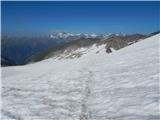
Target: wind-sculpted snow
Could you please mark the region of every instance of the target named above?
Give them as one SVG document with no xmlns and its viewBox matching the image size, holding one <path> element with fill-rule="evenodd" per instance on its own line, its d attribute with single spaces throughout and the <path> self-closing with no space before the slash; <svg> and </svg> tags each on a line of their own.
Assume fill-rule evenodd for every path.
<svg viewBox="0 0 160 120">
<path fill-rule="evenodd" d="M 92 53 L 97 50 L 90 51 L 84 56 L 74 59 L 67 59 L 57 60 L 53 58 L 42 61 L 37 63 L 24 66 L 8 67 L 2 68 L 2 120 L 158 120 L 160 116 L 159 111 L 159 82 L 158 78 L 159 74 L 159 53 L 158 55 L 159 49 L 159 35 L 157 35 L 110 54 L 106 54 L 104 49 L 97 54 Z"/>
</svg>

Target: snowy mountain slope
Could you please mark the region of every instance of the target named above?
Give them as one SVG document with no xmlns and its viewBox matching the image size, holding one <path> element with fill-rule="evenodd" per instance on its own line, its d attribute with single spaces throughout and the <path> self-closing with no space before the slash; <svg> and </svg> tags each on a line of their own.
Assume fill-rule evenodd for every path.
<svg viewBox="0 0 160 120">
<path fill-rule="evenodd" d="M 158 78 L 159 72 L 159 38 L 160 34 L 159 34 L 114 52 L 107 55 L 103 49 L 97 54 L 92 54 L 93 51 L 97 51 L 95 46 L 95 50 L 88 51 L 86 55 L 76 59 L 66 59 L 58 60 L 51 58 L 34 64 L 30 64 L 25 66 L 9 67 L 2 68 L 2 101 L 3 105 L 2 110 L 2 119 L 5 120 L 158 120 L 160 116 L 158 108 L 159 103 L 159 82 Z"/>
<path fill-rule="evenodd" d="M 64 58 L 68 59 L 69 58 L 70 59 L 82 57 L 82 54 L 84 56 L 88 56 L 88 54 L 93 54 L 91 55 L 97 54 L 98 54 L 98 53 L 103 51 L 104 53 L 105 49 L 105 44 L 101 45 L 99 45 L 93 44 L 93 45 L 86 47 L 82 47 L 74 49 L 70 48 L 66 48 L 64 52 L 62 54 L 58 54 L 53 56 L 53 59 L 55 59 L 59 60 Z"/>
</svg>

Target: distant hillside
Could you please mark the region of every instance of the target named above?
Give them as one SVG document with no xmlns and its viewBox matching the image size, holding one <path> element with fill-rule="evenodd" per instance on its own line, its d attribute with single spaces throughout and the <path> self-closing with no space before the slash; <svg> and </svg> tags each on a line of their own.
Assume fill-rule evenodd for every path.
<svg viewBox="0 0 160 120">
<path fill-rule="evenodd" d="M 41 52 L 39 52 L 39 53 L 32 56 L 28 59 L 28 62 L 36 62 L 47 58 L 52 57 L 58 54 L 62 54 L 67 48 L 73 49 L 77 49 L 81 47 L 87 47 L 93 45 L 94 43 L 98 43 L 100 40 L 101 39 L 88 38 L 84 39 L 82 38 L 80 39 L 66 43 L 66 44 L 59 45 L 50 47 L 47 49 Z"/>
<path fill-rule="evenodd" d="M 152 33 L 147 36 L 150 36 L 148 37 L 153 36 L 160 33 L 160 30 L 157 31 Z"/>
<path fill-rule="evenodd" d="M 2 37 L 1 44 L 1 56 L 4 56 L 9 59 L 14 60 L 17 64 L 18 65 L 24 64 L 26 63 L 26 59 L 30 56 L 37 53 L 38 52 L 42 51 L 50 46 L 52 46 L 63 43 L 63 40 L 53 40 L 47 37 L 27 38 L 29 37 L 10 37 L 4 36 L 6 37 Z"/>
<path fill-rule="evenodd" d="M 10 59 L 3 56 L 1 56 L 1 66 L 13 66 L 17 65 L 16 62 Z"/>
<path fill-rule="evenodd" d="M 134 35 L 120 36 L 115 36 L 115 35 L 110 37 L 110 38 L 107 39 L 105 43 L 106 43 L 106 51 L 110 52 L 108 51 L 111 51 L 108 49 L 112 48 L 116 50 L 117 50 L 132 44 L 138 42 L 138 41 L 147 37 L 146 35 L 136 34 L 132 34 Z"/>
<path fill-rule="evenodd" d="M 53 46 L 39 53 L 32 56 L 28 59 L 28 62 L 35 62 L 43 60 L 47 58 L 53 57 L 55 56 L 59 56 L 61 54 L 65 54 L 67 50 L 67 52 L 72 52 L 78 49 L 79 48 L 84 48 L 94 45 L 92 44 L 101 45 L 106 45 L 106 50 L 112 48 L 116 50 L 117 50 L 124 47 L 134 43 L 141 39 L 143 39 L 147 37 L 144 35 L 139 34 L 127 35 L 126 36 L 111 34 L 113 35 L 111 35 L 104 39 L 92 38 L 83 38 L 73 41 L 67 43 L 62 45 Z M 79 55 L 78 56 L 79 58 Z"/>
<path fill-rule="evenodd" d="M 155 32 L 148 35 L 138 34 L 127 35 L 123 34 L 115 34 L 101 35 L 97 35 L 95 38 L 92 34 L 92 37 L 87 37 L 80 33 L 78 37 L 77 35 L 76 38 L 69 40 L 70 36 L 65 39 L 60 38 L 56 39 L 52 37 L 48 36 L 49 37 L 30 38 L 24 37 L 25 38 L 9 37 L 2 37 L 1 48 L 2 53 L 1 55 L 6 58 L 15 62 L 17 64 L 12 64 L 15 65 L 23 65 L 31 62 L 35 62 L 43 60 L 49 58 L 53 57 L 66 58 L 73 58 L 80 57 L 84 54 L 77 51 L 78 49 L 83 48 L 88 48 L 93 45 L 100 46 L 105 44 L 105 48 L 104 48 L 107 53 L 111 53 L 114 50 L 118 50 L 122 48 L 137 42 L 143 39 L 156 34 L 160 32 L 158 31 L 159 32 Z M 6 64 L 7 66 L 11 64 Z M 5 66 L 5 64 L 2 65 Z"/>
</svg>

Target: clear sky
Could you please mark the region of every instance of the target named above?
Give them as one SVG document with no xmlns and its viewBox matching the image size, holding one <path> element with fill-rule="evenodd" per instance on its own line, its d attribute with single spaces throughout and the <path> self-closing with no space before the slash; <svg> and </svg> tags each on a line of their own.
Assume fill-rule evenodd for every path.
<svg viewBox="0 0 160 120">
<path fill-rule="evenodd" d="M 2 32 L 6 33 L 7 32 L 14 32 L 23 31 L 42 32 L 46 32 L 50 31 L 59 30 L 76 33 L 82 32 L 83 33 L 117 33 L 121 32 L 128 33 L 148 33 L 156 31 L 159 29 L 160 7 L 160 2 L 113 2 L 115 1 L 109 2 L 105 1 L 97 2 L 89 2 L 85 1 L 77 2 L 64 2 L 60 1 L 58 2 L 54 1 L 46 2 L 38 2 L 28 1 L 26 2 L 23 1 L 19 2 L 2 2 Z"/>
</svg>

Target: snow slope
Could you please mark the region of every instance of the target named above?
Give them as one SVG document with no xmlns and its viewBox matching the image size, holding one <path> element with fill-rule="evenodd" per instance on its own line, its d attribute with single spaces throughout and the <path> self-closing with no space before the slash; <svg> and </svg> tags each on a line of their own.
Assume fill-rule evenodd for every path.
<svg viewBox="0 0 160 120">
<path fill-rule="evenodd" d="M 98 54 L 94 54 L 95 49 L 90 51 L 84 56 L 74 59 L 67 59 L 57 60 L 53 58 L 42 61 L 37 63 L 24 66 L 8 67 L 2 68 L 2 119 L 5 120 L 158 120 L 160 116 L 158 108 L 159 104 L 159 78 L 158 80 L 159 72 L 159 39 L 160 33 L 135 44 L 114 52 L 109 55 L 105 53 L 105 50 L 101 50 Z"/>
</svg>

